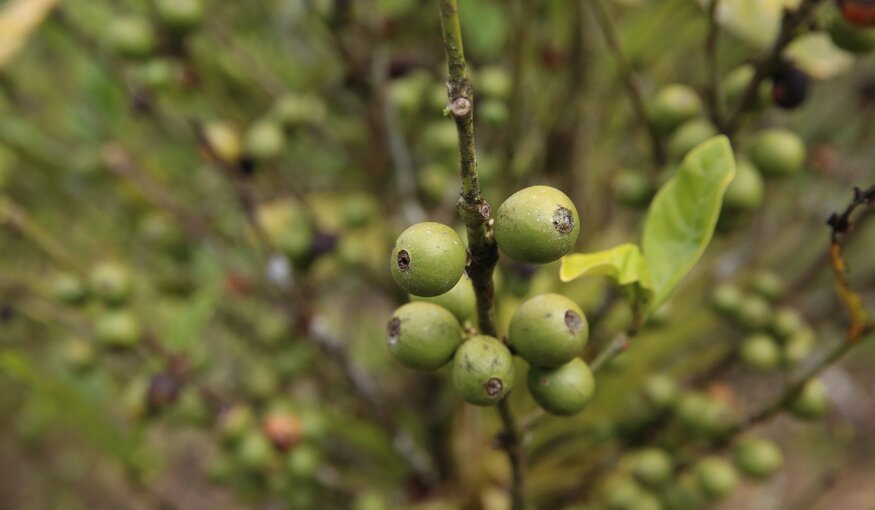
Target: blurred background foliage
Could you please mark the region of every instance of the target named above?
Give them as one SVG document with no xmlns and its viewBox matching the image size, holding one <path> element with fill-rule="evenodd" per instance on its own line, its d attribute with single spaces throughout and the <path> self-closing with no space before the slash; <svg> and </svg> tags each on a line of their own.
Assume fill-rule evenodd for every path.
<svg viewBox="0 0 875 510">
<path fill-rule="evenodd" d="M 0 508 L 505 508 L 508 461 L 492 443 L 499 424 L 493 411 L 460 404 L 441 373 L 423 375 L 401 367 L 385 349 L 385 320 L 407 297 L 392 283 L 386 262 L 394 237 L 408 224 L 428 218 L 462 228 L 455 211 L 458 157 L 454 124 L 444 117 L 446 69 L 435 2 L 414 0 L 276 0 L 259 2 L 100 0 L 4 1 L 0 5 L 0 221 L 0 342 Z M 850 201 L 852 187 L 872 184 L 875 155 L 875 60 L 838 50 L 824 31 L 790 48 L 794 61 L 814 78 L 805 105 L 792 111 L 770 107 L 746 119 L 732 146 L 746 158 L 760 128 L 787 127 L 808 145 L 806 169 L 793 177 L 767 180 L 761 205 L 725 221 L 702 261 L 627 351 L 598 374 L 595 401 L 575 418 L 538 418 L 525 436 L 530 498 L 540 509 L 597 501 L 597 489 L 625 453 L 655 443 L 682 459 L 695 444 L 682 424 L 671 424 L 652 435 L 642 393 L 660 373 L 736 416 L 749 414 L 775 395 L 794 368 L 842 339 L 847 322 L 824 259 L 830 241 L 824 219 Z M 644 128 L 632 113 L 616 64 L 585 1 L 462 0 L 463 31 L 475 89 L 478 159 L 486 198 L 495 205 L 525 184 L 550 184 L 567 192 L 582 213 L 579 253 L 637 240 L 647 201 L 624 185 L 649 187 L 670 174 L 677 157 L 656 174 Z M 864 345 L 823 376 L 833 406 L 823 421 L 807 425 L 782 416 L 758 430 L 781 446 L 787 467 L 765 484 L 746 483 L 722 508 L 793 509 L 869 509 L 875 500 L 873 347 Z M 700 89 L 706 84 L 706 3 L 687 0 L 625 0 L 610 4 L 625 53 L 647 99 L 676 81 Z M 783 368 L 759 372 L 733 361 L 745 329 L 710 308 L 711 292 L 728 282 L 750 293 L 772 279 L 782 286 L 754 314 L 793 309 L 814 333 Z M 607 278 L 558 282 L 558 263 L 535 269 L 502 259 L 497 270 L 497 311 L 502 334 L 513 311 L 528 295 L 561 291 L 582 306 L 594 330 L 586 355 L 589 360 L 632 320 L 628 307 Z M 717 72 L 726 75 L 764 51 L 777 32 L 781 2 L 725 1 L 717 15 L 722 27 Z M 862 221 L 847 249 L 851 279 L 867 303 L 875 299 L 874 228 Z M 537 408 L 526 391 L 510 395 L 525 425 Z M 824 1 L 813 28 L 827 27 L 837 10 Z"/>
</svg>

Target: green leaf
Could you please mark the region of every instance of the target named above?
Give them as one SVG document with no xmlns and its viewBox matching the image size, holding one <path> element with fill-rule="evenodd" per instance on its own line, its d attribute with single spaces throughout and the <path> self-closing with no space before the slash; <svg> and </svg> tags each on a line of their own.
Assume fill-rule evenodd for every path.
<svg viewBox="0 0 875 510">
<path fill-rule="evenodd" d="M 630 243 L 625 243 L 610 249 L 598 252 L 585 254 L 573 254 L 562 258 L 560 269 L 560 281 L 568 282 L 586 275 L 603 275 L 611 277 L 621 285 L 628 285 L 634 283 L 638 283 L 645 287 L 649 285 L 644 258 L 638 246 Z"/>
<path fill-rule="evenodd" d="M 676 174 L 659 190 L 648 211 L 643 232 L 642 247 L 651 286 L 655 295 L 648 307 L 653 311 L 660 305 L 700 258 L 711 239 L 718 219 L 724 192 L 735 175 L 735 164 L 732 150 L 728 139 L 722 135 L 704 142 L 689 153 L 683 161 Z"/>
</svg>

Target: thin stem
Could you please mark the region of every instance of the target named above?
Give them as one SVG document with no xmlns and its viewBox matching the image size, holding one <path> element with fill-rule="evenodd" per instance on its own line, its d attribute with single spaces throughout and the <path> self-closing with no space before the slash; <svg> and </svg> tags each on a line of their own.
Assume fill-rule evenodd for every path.
<svg viewBox="0 0 875 510">
<path fill-rule="evenodd" d="M 721 100 L 717 53 L 718 53 L 718 38 L 720 31 L 720 27 L 717 18 L 717 11 L 721 0 L 711 0 L 707 13 L 708 19 L 708 28 L 707 37 L 705 43 L 705 57 L 707 69 L 707 79 L 704 92 L 705 103 L 710 117 L 714 125 L 722 129 L 723 123 L 723 114 L 721 106 Z"/>
<path fill-rule="evenodd" d="M 723 131 L 728 136 L 732 137 L 738 129 L 742 115 L 753 103 L 759 92 L 760 86 L 780 61 L 783 52 L 797 36 L 801 27 L 809 20 L 814 10 L 821 0 L 803 0 L 795 11 L 785 10 L 779 33 L 773 44 L 771 51 L 757 62 L 754 74 L 739 102 L 726 121 Z"/>
<path fill-rule="evenodd" d="M 658 171 L 667 163 L 667 154 L 658 133 L 650 121 L 638 78 L 620 45 L 618 31 L 604 0 L 593 0 L 590 4 L 593 8 L 599 25 L 609 47 L 613 53 L 635 114 L 639 123 L 647 130 L 651 146 L 654 169 Z"/>
<path fill-rule="evenodd" d="M 481 333 L 492 336 L 497 334 L 494 310 L 494 287 L 492 275 L 499 256 L 491 231 L 491 209 L 482 194 L 477 170 L 473 115 L 473 88 L 469 78 L 464 53 L 458 5 L 457 0 L 439 0 L 439 7 L 443 39 L 449 75 L 448 85 L 449 111 L 456 123 L 459 143 L 461 185 L 461 194 L 458 204 L 458 210 L 466 225 L 471 262 L 468 269 L 477 300 L 478 324 Z M 519 432 L 508 402 L 505 398 L 497 405 L 503 426 L 502 445 L 507 452 L 510 461 L 512 474 L 511 497 L 513 510 L 521 510 L 525 507 L 523 460 Z"/>
<path fill-rule="evenodd" d="M 629 344 L 629 337 L 625 334 L 621 333 L 614 337 L 602 351 L 595 358 L 589 366 L 594 374 L 601 370 L 605 366 L 628 348 Z"/>
</svg>

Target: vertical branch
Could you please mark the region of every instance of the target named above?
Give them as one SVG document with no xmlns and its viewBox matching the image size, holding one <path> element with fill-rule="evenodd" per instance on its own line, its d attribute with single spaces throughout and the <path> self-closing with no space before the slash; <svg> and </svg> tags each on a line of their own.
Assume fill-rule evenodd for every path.
<svg viewBox="0 0 875 510">
<path fill-rule="evenodd" d="M 484 334 L 493 336 L 497 334 L 494 311 L 494 288 L 492 274 L 498 259 L 497 248 L 491 232 L 491 210 L 481 192 L 477 169 L 473 114 L 473 89 L 468 73 L 465 59 L 457 0 L 439 0 L 439 6 L 443 39 L 449 74 L 448 86 L 449 110 L 455 121 L 458 135 L 462 186 L 458 209 L 466 225 L 471 260 L 468 270 L 477 300 L 478 324 L 480 331 Z M 511 497 L 513 510 L 521 510 L 525 507 L 522 449 L 517 425 L 506 399 L 498 403 L 498 409 L 504 429 L 501 438 L 502 447 L 507 451 L 511 466 L 512 476 Z"/>
<path fill-rule="evenodd" d="M 717 11 L 721 0 L 711 0 L 707 11 L 708 21 L 708 28 L 707 37 L 705 43 L 705 57 L 707 69 L 707 74 L 704 92 L 705 103 L 712 123 L 720 129 L 723 130 L 723 114 L 721 104 L 721 99 L 717 57 L 718 49 L 718 38 L 720 30 L 717 18 Z"/>
<path fill-rule="evenodd" d="M 638 121 L 647 131 L 651 146 L 654 169 L 658 171 L 667 163 L 667 154 L 658 133 L 650 122 L 639 81 L 620 45 L 618 31 L 603 0 L 593 0 L 590 4 L 593 8 L 599 25 L 609 47 L 614 54 L 622 79 L 633 108 L 634 113 Z"/>
</svg>

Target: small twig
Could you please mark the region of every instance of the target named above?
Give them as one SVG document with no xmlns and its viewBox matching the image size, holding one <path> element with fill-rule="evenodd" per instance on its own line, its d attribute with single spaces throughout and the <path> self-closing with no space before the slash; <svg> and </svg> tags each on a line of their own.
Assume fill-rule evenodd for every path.
<svg viewBox="0 0 875 510">
<path fill-rule="evenodd" d="M 783 52 L 798 35 L 800 29 L 811 16 L 815 8 L 822 0 L 805 0 L 794 10 L 785 10 L 779 33 L 772 46 L 770 52 L 756 63 L 753 77 L 744 92 L 739 102 L 726 120 L 722 130 L 727 136 L 732 137 L 738 129 L 742 115 L 753 103 L 759 92 L 760 86 L 763 82 L 780 62 Z"/>
<path fill-rule="evenodd" d="M 605 367 L 609 363 L 623 352 L 629 347 L 629 337 L 626 333 L 621 333 L 616 336 L 604 347 L 590 364 L 591 371 L 595 374 Z"/>
<path fill-rule="evenodd" d="M 705 58 L 707 69 L 707 76 L 704 91 L 705 104 L 712 123 L 722 130 L 723 122 L 718 65 L 718 44 L 720 29 L 717 17 L 720 0 L 711 0 L 707 11 L 708 21 L 708 30 L 705 45 Z"/>
<path fill-rule="evenodd" d="M 659 170 L 666 165 L 668 159 L 666 151 L 658 132 L 650 121 L 638 78 L 620 45 L 617 28 L 609 12 L 604 0 L 593 0 L 590 4 L 594 9 L 598 23 L 609 46 L 613 53 L 621 74 L 622 79 L 638 121 L 647 131 L 650 141 L 655 172 Z"/>
</svg>

